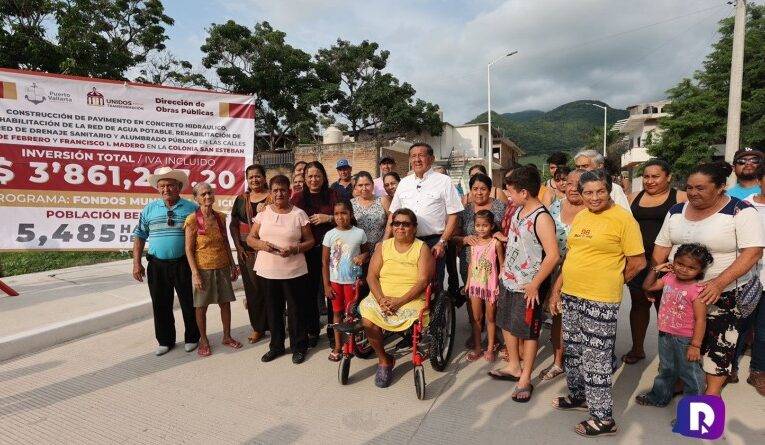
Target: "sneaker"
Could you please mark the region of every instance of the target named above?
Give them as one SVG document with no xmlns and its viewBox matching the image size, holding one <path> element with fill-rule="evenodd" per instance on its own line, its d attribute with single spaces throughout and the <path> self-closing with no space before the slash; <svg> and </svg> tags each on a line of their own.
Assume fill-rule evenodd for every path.
<svg viewBox="0 0 765 445">
<path fill-rule="evenodd" d="M 300 364 L 304 362 L 306 357 L 306 352 L 304 351 L 297 351 L 292 354 L 292 360 L 293 364 Z"/>
<path fill-rule="evenodd" d="M 191 352 L 195 350 L 198 346 L 198 343 L 185 343 L 184 348 L 185 351 L 187 352 Z"/>
<path fill-rule="evenodd" d="M 265 363 L 272 361 L 280 356 L 284 354 L 284 351 L 280 351 L 270 350 L 264 354 L 261 358 L 261 361 Z"/>
<path fill-rule="evenodd" d="M 159 346 L 155 351 L 155 355 L 157 356 L 161 356 L 169 352 L 170 351 L 170 347 L 166 346 Z"/>
</svg>

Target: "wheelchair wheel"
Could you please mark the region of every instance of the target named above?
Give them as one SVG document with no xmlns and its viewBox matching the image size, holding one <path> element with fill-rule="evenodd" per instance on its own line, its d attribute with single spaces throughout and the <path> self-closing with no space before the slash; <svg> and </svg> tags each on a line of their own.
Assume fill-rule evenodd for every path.
<svg viewBox="0 0 765 445">
<path fill-rule="evenodd" d="M 343 355 L 338 365 L 338 379 L 341 385 L 346 385 L 348 382 L 350 368 L 351 358 Z"/>
<path fill-rule="evenodd" d="M 426 389 L 426 385 L 423 366 L 419 365 L 414 368 L 414 380 L 417 398 L 422 401 L 425 397 Z"/>
<path fill-rule="evenodd" d="M 374 351 L 365 334 L 363 330 L 354 336 L 354 355 L 361 358 L 365 359 L 370 358 Z"/>
<path fill-rule="evenodd" d="M 434 302 L 430 321 L 429 330 L 431 338 L 430 351 L 430 361 L 433 368 L 440 372 L 445 370 L 449 363 L 451 357 L 454 341 L 454 335 L 456 324 L 455 310 L 453 300 L 447 292 L 440 292 L 438 299 Z"/>
</svg>

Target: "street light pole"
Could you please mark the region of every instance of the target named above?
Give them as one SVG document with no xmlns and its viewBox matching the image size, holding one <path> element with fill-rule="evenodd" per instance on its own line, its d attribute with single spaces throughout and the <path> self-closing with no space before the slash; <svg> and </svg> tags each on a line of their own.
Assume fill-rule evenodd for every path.
<svg viewBox="0 0 765 445">
<path fill-rule="evenodd" d="M 746 0 L 736 0 L 735 5 L 735 12 L 729 87 L 729 101 L 728 105 L 726 139 L 725 152 L 725 160 L 731 163 L 735 152 L 739 149 L 740 137 L 741 101 L 742 93 L 743 67 L 745 36 L 746 14 Z M 732 174 L 728 179 L 728 184 L 731 185 L 736 181 Z"/>
<path fill-rule="evenodd" d="M 595 106 L 604 110 L 603 134 L 603 156 L 606 157 L 607 155 L 607 150 L 606 152 L 607 144 L 607 111 L 608 107 L 606 106 L 602 106 L 594 103 L 590 103 L 590 105 Z"/>
<path fill-rule="evenodd" d="M 487 66 L 487 94 L 488 112 L 487 116 L 488 120 L 488 136 L 487 147 L 484 154 L 487 172 L 489 177 L 493 177 L 493 168 L 492 170 L 493 163 L 492 159 L 493 145 L 493 137 L 491 117 L 491 83 L 490 70 L 493 65 L 504 58 L 517 54 L 518 51 L 512 51 L 490 62 Z"/>
</svg>

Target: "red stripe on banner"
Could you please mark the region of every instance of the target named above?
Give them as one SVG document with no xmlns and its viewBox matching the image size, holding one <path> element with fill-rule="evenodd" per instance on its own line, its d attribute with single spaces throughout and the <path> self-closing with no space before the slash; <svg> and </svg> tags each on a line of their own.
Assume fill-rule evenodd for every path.
<svg viewBox="0 0 765 445">
<path fill-rule="evenodd" d="M 229 103 L 229 117 L 236 118 L 241 118 L 254 119 L 255 115 L 255 106 L 250 104 L 243 104 Z"/>
</svg>

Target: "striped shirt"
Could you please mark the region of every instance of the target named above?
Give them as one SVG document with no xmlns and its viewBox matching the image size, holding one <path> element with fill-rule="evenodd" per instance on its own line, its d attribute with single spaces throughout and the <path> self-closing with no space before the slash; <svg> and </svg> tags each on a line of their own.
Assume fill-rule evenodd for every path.
<svg viewBox="0 0 765 445">
<path fill-rule="evenodd" d="M 195 203 L 182 198 L 169 209 L 161 198 L 146 205 L 142 211 L 137 225 L 132 236 L 148 241 L 148 254 L 163 260 L 177 259 L 185 255 L 185 241 L 184 222 L 188 215 L 193 214 L 198 207 Z M 174 224 L 171 226 L 167 224 L 169 211 L 172 211 L 171 217 Z"/>
</svg>

